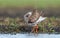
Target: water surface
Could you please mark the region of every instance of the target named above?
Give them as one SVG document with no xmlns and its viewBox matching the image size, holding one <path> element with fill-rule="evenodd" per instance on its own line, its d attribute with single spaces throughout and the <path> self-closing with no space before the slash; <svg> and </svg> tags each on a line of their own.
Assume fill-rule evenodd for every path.
<svg viewBox="0 0 60 38">
<path fill-rule="evenodd" d="M 60 38 L 60 34 L 0 34 L 0 38 Z"/>
</svg>

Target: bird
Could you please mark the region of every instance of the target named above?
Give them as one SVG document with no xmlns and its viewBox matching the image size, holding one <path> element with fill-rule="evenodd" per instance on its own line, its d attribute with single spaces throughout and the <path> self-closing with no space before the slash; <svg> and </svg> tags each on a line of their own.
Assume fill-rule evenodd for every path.
<svg viewBox="0 0 60 38">
<path fill-rule="evenodd" d="M 24 16 L 24 20 L 26 23 L 27 24 L 30 26 L 32 26 L 34 28 L 30 31 L 33 32 L 34 32 L 35 29 L 36 31 L 35 30 L 36 34 L 38 31 L 38 23 L 39 23 L 45 20 L 47 17 L 43 17 L 43 14 L 41 10 L 40 12 L 36 9 L 34 10 L 33 10 L 29 12 L 27 12 Z"/>
</svg>

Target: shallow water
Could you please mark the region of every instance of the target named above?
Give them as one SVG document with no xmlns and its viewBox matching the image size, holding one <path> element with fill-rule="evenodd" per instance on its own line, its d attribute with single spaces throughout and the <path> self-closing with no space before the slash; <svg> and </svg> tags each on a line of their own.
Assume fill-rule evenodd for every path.
<svg viewBox="0 0 60 38">
<path fill-rule="evenodd" d="M 15 34 L 17 35 L 11 34 L 0 34 L 0 38 L 60 38 L 60 34 Z"/>
</svg>

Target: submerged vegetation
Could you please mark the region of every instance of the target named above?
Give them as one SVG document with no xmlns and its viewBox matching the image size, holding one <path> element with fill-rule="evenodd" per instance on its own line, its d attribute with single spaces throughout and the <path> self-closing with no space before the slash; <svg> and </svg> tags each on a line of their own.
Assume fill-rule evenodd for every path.
<svg viewBox="0 0 60 38">
<path fill-rule="evenodd" d="M 7 18 L 0 18 L 0 32 L 7 33 L 11 33 L 16 32 L 14 33 L 27 32 L 31 32 L 32 27 L 27 25 L 22 18 L 19 17 L 15 18 L 5 17 Z M 39 31 L 37 32 L 42 33 L 49 33 L 60 32 L 60 18 L 52 17 L 47 17 L 45 20 L 40 23 L 39 24 L 39 30 L 38 28 Z"/>
</svg>

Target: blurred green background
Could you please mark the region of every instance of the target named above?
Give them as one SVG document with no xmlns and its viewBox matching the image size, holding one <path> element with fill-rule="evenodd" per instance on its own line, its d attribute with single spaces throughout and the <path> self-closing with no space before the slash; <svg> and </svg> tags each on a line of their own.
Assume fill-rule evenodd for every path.
<svg viewBox="0 0 60 38">
<path fill-rule="evenodd" d="M 0 7 L 4 7 L 13 6 L 17 6 L 17 7 L 21 6 L 25 7 L 23 6 L 27 6 L 40 7 L 44 7 L 42 8 L 47 7 L 51 7 L 49 6 L 54 7 L 59 7 L 60 5 L 60 0 L 0 0 Z"/>
<path fill-rule="evenodd" d="M 39 9 L 37 10 L 42 10 L 45 14 L 45 16 L 60 16 L 60 0 L 0 0 L 0 16 L 22 16 L 29 11 L 30 11 L 35 8 Z"/>
</svg>

